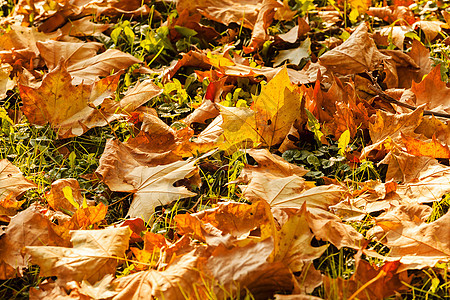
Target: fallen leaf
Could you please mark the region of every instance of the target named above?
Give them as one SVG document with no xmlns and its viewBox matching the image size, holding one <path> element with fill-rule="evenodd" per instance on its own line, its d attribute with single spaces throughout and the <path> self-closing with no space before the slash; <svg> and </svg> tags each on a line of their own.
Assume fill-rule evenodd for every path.
<svg viewBox="0 0 450 300">
<path fill-rule="evenodd" d="M 387 262 L 381 268 L 371 265 L 370 263 L 363 260 L 359 260 L 356 270 L 351 277 L 347 280 L 340 278 L 335 278 L 325 277 L 325 289 L 327 290 L 327 294 L 342 299 L 348 299 L 352 296 L 356 296 L 356 299 L 385 299 L 390 296 L 394 295 L 403 291 L 408 290 L 408 287 L 403 284 L 412 281 L 405 272 L 399 272 L 399 261 Z"/>
<path fill-rule="evenodd" d="M 74 85 L 72 82 L 72 78 L 66 68 L 60 64 L 45 76 L 40 86 L 36 88 L 19 84 L 19 90 L 24 104 L 22 110 L 27 117 L 29 122 L 33 124 L 43 125 L 49 123 L 58 131 L 59 137 L 68 137 L 82 134 L 92 127 L 106 125 L 107 121 L 101 111 L 95 108 L 104 102 L 106 98 L 110 97 L 115 93 L 121 73 L 109 76 L 93 84 L 85 85 L 86 84 Z"/>
<path fill-rule="evenodd" d="M 26 179 L 22 174 L 22 173 L 19 169 L 6 159 L 2 159 L 0 162 L 0 202 L 6 199 L 13 201 L 17 201 L 20 196 L 26 191 L 33 188 L 37 188 L 37 185 L 31 181 Z"/>
<path fill-rule="evenodd" d="M 292 212 L 286 223 L 284 223 L 279 233 L 277 244 L 274 251 L 271 255 L 270 261 L 280 261 L 286 264 L 293 273 L 302 271 L 304 267 L 305 267 L 315 259 L 321 256 L 328 247 L 328 245 L 323 245 L 319 247 L 312 247 L 311 242 L 314 237 L 310 230 L 305 202 L 298 211 Z"/>
<path fill-rule="evenodd" d="M 0 98 L 1 100 L 5 98 L 6 98 L 8 90 L 12 90 L 16 86 L 16 82 L 10 79 L 10 74 L 13 69 L 10 64 L 0 64 Z"/>
<path fill-rule="evenodd" d="M 65 35 L 75 36 L 79 37 L 92 36 L 105 31 L 112 26 L 108 24 L 97 23 L 91 22 L 92 16 L 88 16 L 77 20 L 71 20 L 64 25 L 61 29 L 61 32 Z"/>
<path fill-rule="evenodd" d="M 200 279 L 202 275 L 199 271 L 205 263 L 205 259 L 201 253 L 201 249 L 197 250 L 192 250 L 191 252 L 180 257 L 171 264 L 163 271 L 157 271 L 153 270 L 137 272 L 117 279 L 112 282 L 116 285 L 116 290 L 118 293 L 112 300 L 145 299 L 154 299 L 158 298 L 165 299 L 184 300 L 186 295 L 194 295 L 195 291 L 201 293 L 202 287 Z"/>
<path fill-rule="evenodd" d="M 417 31 L 417 27 L 421 29 L 425 35 L 426 39 L 430 42 L 437 36 L 442 29 L 440 28 L 446 23 L 444 23 L 440 21 L 435 21 L 421 20 L 416 22 L 412 25 Z"/>
<path fill-rule="evenodd" d="M 117 72 L 125 69 L 134 64 L 138 64 L 142 63 L 140 60 L 129 54 L 115 49 L 109 49 L 102 53 L 67 66 L 67 70 L 73 78 L 73 84 L 90 83 L 98 81 L 100 76 L 107 76 L 114 72 Z"/>
<path fill-rule="evenodd" d="M 78 208 L 82 206 L 83 202 L 83 198 L 81 194 L 79 183 L 76 179 L 60 179 L 52 183 L 50 192 L 46 196 L 49 206 L 53 208 L 54 210 L 58 210 L 67 213 L 67 212 L 74 213 Z M 70 189 L 70 195 L 66 195 L 65 190 Z"/>
<path fill-rule="evenodd" d="M 393 114 L 378 110 L 376 116 L 375 123 L 369 125 L 369 131 L 372 142 L 372 144 L 364 148 L 361 153 L 361 157 L 365 157 L 371 151 L 379 148 L 389 139 L 395 143 L 401 142 L 401 133 L 413 135 L 414 130 L 418 127 L 423 117 L 424 105 L 409 113 Z"/>
<path fill-rule="evenodd" d="M 283 7 L 277 1 L 271 0 L 262 0 L 262 6 L 258 12 L 257 18 L 253 28 L 252 35 L 249 46 L 243 49 L 245 53 L 249 53 L 257 50 L 261 48 L 265 41 L 269 40 L 269 35 L 267 32 L 268 27 L 270 26 L 273 20 L 275 13 L 275 9 Z"/>
<path fill-rule="evenodd" d="M 433 267 L 439 262 L 448 262 L 450 255 L 450 230 L 447 228 L 450 223 L 450 213 L 447 213 L 437 220 L 430 223 L 426 223 L 420 219 L 420 217 L 414 214 L 405 214 L 399 215 L 398 211 L 392 210 L 386 214 L 376 218 L 376 226 L 372 228 L 367 232 L 367 236 L 376 236 L 378 240 L 390 248 L 389 259 L 398 260 L 402 263 L 401 270 L 410 269 L 420 269 L 426 267 Z M 408 206 L 402 206 L 397 209 L 403 212 Z M 407 219 L 402 217 L 407 216 Z"/>
<path fill-rule="evenodd" d="M 6 279 L 23 275 L 23 269 L 28 266 L 30 255 L 22 255 L 22 248 L 28 246 L 63 246 L 67 244 L 55 231 L 56 225 L 47 219 L 40 211 L 45 208 L 36 205 L 31 205 L 30 207 L 14 216 L 4 231 L 0 239 L 0 261 L 2 262 L 0 270 L 0 279 Z M 5 274 L 4 268 L 11 270 Z"/>
<path fill-rule="evenodd" d="M 243 247 L 235 247 L 228 249 L 222 245 L 215 248 L 211 255 L 205 263 L 204 266 L 205 271 L 209 274 L 230 292 L 235 292 L 237 288 L 247 288 L 255 298 L 262 299 L 266 299 L 270 297 L 277 291 L 291 292 L 294 286 L 294 279 L 292 274 L 283 262 L 269 262 L 268 259 L 274 248 L 274 242 L 270 237 L 265 240 L 257 243 L 253 243 Z M 224 291 L 217 290 L 218 295 L 221 295 Z"/>
<path fill-rule="evenodd" d="M 222 128 L 224 129 L 222 140 L 218 143 L 224 143 L 224 148 L 229 148 L 250 139 L 256 145 L 261 144 L 268 147 L 281 143 L 297 118 L 299 114 L 301 98 L 301 94 L 296 90 L 294 85 L 290 82 L 286 68 L 277 74 L 267 85 L 262 88 L 260 95 L 255 98 L 250 109 L 246 108 L 232 107 L 221 107 L 221 113 L 223 120 Z"/>
<path fill-rule="evenodd" d="M 57 276 L 59 280 L 64 281 L 76 280 L 80 282 L 85 280 L 93 284 L 102 279 L 106 274 L 115 274 L 118 259 L 122 259 L 128 247 L 128 241 L 131 233 L 128 227 L 120 227 L 118 228 L 95 230 L 76 230 L 71 232 L 71 236 L 72 248 L 44 246 L 29 246 L 25 247 L 25 252 L 31 256 L 32 262 L 40 266 L 40 272 L 41 276 Z"/>
<path fill-rule="evenodd" d="M 436 158 L 450 158 L 450 150 L 447 145 L 443 145 L 436 140 L 435 135 L 430 142 L 417 139 L 402 134 L 402 140 L 406 147 L 408 153 L 415 156 L 426 156 Z"/>
<path fill-rule="evenodd" d="M 302 59 L 307 59 L 310 55 L 311 51 L 310 49 L 311 45 L 311 41 L 308 37 L 306 40 L 302 42 L 298 48 L 286 50 L 281 50 L 279 54 L 275 57 L 274 62 L 274 66 L 278 66 L 282 64 L 283 62 L 287 61 L 292 64 L 297 65 L 299 65 Z"/>
<path fill-rule="evenodd" d="M 190 11 L 197 11 L 207 18 L 223 24 L 228 25 L 233 22 L 248 28 L 253 29 L 257 21 L 258 13 L 263 7 L 263 0 L 248 0 L 237 3 L 235 1 L 225 0 L 217 1 L 205 0 L 197 1 L 193 3 L 186 0 L 180 0 L 176 2 L 176 9 L 180 12 L 186 9 Z"/>
<path fill-rule="evenodd" d="M 113 183 L 109 182 L 108 187 L 113 191 L 134 192 L 134 197 L 127 215 L 131 217 L 139 217 L 146 221 L 150 220 L 157 206 L 169 204 L 174 201 L 196 195 L 183 186 L 174 187 L 173 185 L 176 181 L 188 177 L 193 176 L 197 169 L 195 165 L 196 161 L 177 161 L 172 163 L 164 165 L 160 165 L 152 167 L 144 166 L 138 166 L 123 174 L 123 183 L 117 185 Z"/>
<path fill-rule="evenodd" d="M 64 42 L 60 41 L 48 40 L 50 41 L 38 42 L 37 41 L 36 45 L 40 52 L 41 56 L 44 60 L 49 70 L 53 70 L 60 62 L 63 59 L 65 62 L 66 66 L 70 66 L 79 62 L 95 56 L 97 52 L 104 44 L 92 42 L 86 43 Z"/>
<path fill-rule="evenodd" d="M 389 56 L 384 55 L 380 52 L 378 50 L 373 39 L 369 36 L 367 24 L 363 22 L 356 29 L 348 39 L 344 43 L 320 56 L 319 61 L 320 64 L 337 73 L 344 74 L 350 74 L 361 73 L 365 71 L 369 71 L 374 70 L 377 66 L 381 64 L 383 60 L 389 59 Z"/>
<path fill-rule="evenodd" d="M 418 106 L 425 104 L 425 109 L 440 112 L 450 112 L 450 107 L 448 104 L 448 99 L 450 99 L 450 88 L 447 87 L 445 82 L 441 81 L 440 64 L 432 69 L 430 73 L 419 83 L 413 82 L 412 84 L 411 91 L 415 96 L 415 105 Z"/>
</svg>

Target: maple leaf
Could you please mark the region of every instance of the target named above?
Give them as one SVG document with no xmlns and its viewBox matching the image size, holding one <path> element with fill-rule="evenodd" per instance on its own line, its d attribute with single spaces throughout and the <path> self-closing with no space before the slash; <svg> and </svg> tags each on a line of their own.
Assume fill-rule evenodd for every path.
<svg viewBox="0 0 450 300">
<path fill-rule="evenodd" d="M 319 247 L 312 247 L 311 242 L 314 237 L 310 230 L 309 223 L 307 217 L 306 205 L 304 203 L 299 210 L 292 212 L 287 221 L 283 225 L 281 229 L 278 233 L 278 243 L 273 251 L 269 260 L 272 261 L 282 261 L 289 267 L 292 272 L 300 272 L 308 262 L 311 263 L 313 259 L 319 258 L 328 247 L 328 245 L 323 245 Z"/>
<path fill-rule="evenodd" d="M 20 207 L 24 201 L 18 201 L 18 198 L 26 191 L 33 188 L 37 188 L 36 184 L 28 180 L 24 177 L 19 169 L 6 159 L 2 159 L 4 160 L 0 160 L 0 220 L 7 222 L 9 221 L 9 217 L 14 215 Z"/>
<path fill-rule="evenodd" d="M 228 25 L 233 22 L 241 24 L 245 27 L 252 29 L 257 21 L 258 13 L 261 10 L 263 1 L 259 0 L 249 0 L 236 3 L 235 1 L 227 0 L 216 1 L 206 0 L 196 1 L 195 3 L 185 0 L 177 1 L 177 10 L 181 12 L 185 9 L 191 11 L 197 11 L 207 18 L 223 24 Z"/>
<path fill-rule="evenodd" d="M 59 137 L 68 137 L 82 134 L 92 127 L 106 124 L 105 117 L 97 109 L 90 106 L 91 105 L 96 106 L 102 104 L 107 97 L 111 97 L 114 93 L 118 84 L 120 74 L 116 74 L 105 78 L 94 84 L 86 85 L 82 84 L 77 86 L 71 83 L 72 78 L 64 66 L 60 64 L 45 76 L 40 86 L 35 88 L 19 84 L 19 90 L 24 104 L 22 110 L 32 124 L 43 125 L 49 123 L 58 130 Z"/>
<path fill-rule="evenodd" d="M 369 125 L 369 131 L 372 141 L 372 145 L 367 146 L 362 150 L 361 155 L 363 157 L 367 155 L 371 151 L 380 148 L 384 143 L 388 144 L 389 142 L 400 143 L 401 141 L 401 133 L 406 134 L 413 134 L 414 130 L 418 127 L 423 117 L 423 113 L 424 107 L 422 106 L 409 113 L 393 114 L 378 110 L 377 113 L 375 123 Z"/>
<path fill-rule="evenodd" d="M 80 135 L 93 127 L 103 126 L 112 121 L 121 117 L 123 112 L 130 112 L 159 94 L 163 91 L 150 81 L 145 81 L 128 90 L 126 94 L 119 103 L 107 98 L 113 96 L 118 84 L 121 72 L 102 79 L 92 84 L 86 84 L 74 85 L 71 76 L 63 64 L 59 65 L 45 76 L 40 86 L 36 87 L 27 86 L 20 84 L 19 89 L 24 104 L 22 110 L 31 123 L 41 125 L 49 123 L 57 130 L 59 138 L 65 138 Z"/>
<path fill-rule="evenodd" d="M 322 55 L 319 59 L 320 64 L 335 72 L 342 74 L 350 74 L 361 73 L 365 71 L 369 71 L 374 69 L 384 60 L 389 59 L 389 56 L 384 55 L 380 52 L 378 50 L 373 40 L 369 35 L 367 26 L 363 21 L 356 29 L 348 39 L 344 43 Z"/>
<path fill-rule="evenodd" d="M 394 260 L 399 260 L 402 264 L 402 270 L 407 269 L 420 269 L 426 267 L 433 267 L 439 262 L 448 262 L 450 255 L 450 231 L 448 227 L 450 223 L 450 213 L 447 213 L 437 220 L 428 224 L 420 218 L 421 210 L 413 210 L 406 213 L 398 213 L 407 210 L 409 206 L 400 206 L 395 209 L 389 211 L 383 215 L 376 218 L 376 226 L 372 228 L 367 232 L 367 236 L 374 236 L 380 241 L 391 249 L 388 258 Z"/>
<path fill-rule="evenodd" d="M 222 285 L 228 288 L 231 292 L 235 292 L 238 286 L 247 288 L 255 298 L 265 299 L 271 297 L 275 291 L 292 291 L 294 284 L 294 279 L 292 273 L 283 262 L 270 262 L 269 258 L 275 246 L 272 238 L 268 238 L 263 241 L 255 243 L 251 243 L 242 247 L 238 247 L 228 248 L 223 245 L 216 247 L 203 266 L 203 270 L 209 274 Z M 217 290 L 217 295 L 222 295 L 223 291 Z"/>
<path fill-rule="evenodd" d="M 415 105 L 425 105 L 425 109 L 429 110 L 450 112 L 450 108 L 448 104 L 450 97 L 450 89 L 446 85 L 441 79 L 440 66 L 438 65 L 432 69 L 430 73 L 419 83 L 413 82 L 410 91 L 414 94 L 415 98 Z M 407 97 L 402 95 L 402 98 Z"/>
<path fill-rule="evenodd" d="M 75 84 L 96 82 L 100 76 L 108 76 L 113 72 L 117 72 L 125 69 L 134 64 L 138 64 L 142 63 L 140 60 L 129 54 L 115 49 L 109 49 L 104 52 L 95 56 L 85 59 L 73 64 L 67 65 L 67 70 L 74 79 Z"/>
<path fill-rule="evenodd" d="M 440 120 L 433 116 L 429 117 L 424 117 L 419 125 L 414 132 L 419 134 L 423 134 L 425 136 L 430 139 L 435 136 L 437 140 L 446 144 L 450 144 L 450 124 L 445 124 Z"/>
<path fill-rule="evenodd" d="M 58 276 L 58 280 L 65 281 L 74 280 L 79 281 L 86 280 L 93 284 L 108 274 L 114 274 L 117 263 L 117 259 L 123 258 L 126 250 L 128 249 L 128 241 L 131 233 L 128 227 L 115 228 L 98 230 L 76 230 L 71 232 L 71 236 L 72 248 L 43 246 L 26 246 L 24 251 L 32 257 L 32 262 L 40 266 L 41 276 Z"/>
<path fill-rule="evenodd" d="M 340 278 L 335 278 L 325 277 L 325 289 L 328 290 L 328 293 L 342 299 L 385 299 L 390 296 L 402 291 L 409 290 L 403 283 L 408 283 L 411 281 L 406 272 L 397 273 L 399 268 L 399 261 L 387 262 L 381 268 L 374 266 L 363 260 L 359 260 L 355 271 L 351 277 L 347 280 Z"/>
<path fill-rule="evenodd" d="M 16 85 L 15 81 L 11 80 L 10 78 L 10 74 L 13 68 L 8 64 L 0 64 L 0 99 L 4 99 L 7 95 L 7 91 L 13 89 Z"/>
<path fill-rule="evenodd" d="M 52 183 L 50 192 L 46 196 L 49 206 L 55 210 L 59 210 L 63 212 L 67 212 L 74 213 L 83 203 L 83 198 L 81 194 L 79 183 L 76 179 L 60 179 Z"/>
<path fill-rule="evenodd" d="M 37 185 L 31 181 L 26 179 L 22 174 L 22 173 L 19 169 L 6 159 L 2 159 L 0 162 L 0 202 L 8 198 L 12 200 L 16 200 L 26 191 L 33 188 L 37 188 Z"/>
<path fill-rule="evenodd" d="M 268 147 L 281 143 L 289 131 L 300 112 L 301 94 L 296 91 L 294 85 L 290 82 L 286 68 L 282 69 L 267 85 L 262 88 L 260 95 L 256 97 L 250 109 L 241 107 L 221 107 L 221 113 L 223 120 L 222 127 L 224 131 L 220 143 L 224 143 L 224 147 L 228 148 L 236 144 L 249 140 L 253 141 L 256 145 L 261 144 Z"/>
<path fill-rule="evenodd" d="M 5 279 L 12 278 L 22 274 L 22 270 L 28 266 L 30 255 L 22 255 L 22 249 L 26 246 L 61 245 L 63 246 L 67 244 L 55 231 L 56 225 L 46 218 L 40 211 L 45 208 L 34 204 L 28 208 L 13 217 L 0 238 L 0 278 Z M 9 266 L 10 272 L 5 273 Z"/>
<path fill-rule="evenodd" d="M 152 167 L 140 165 L 130 169 L 126 169 L 125 173 L 121 174 L 122 181 L 109 181 L 108 177 L 106 182 L 112 191 L 134 192 L 135 194 L 127 215 L 133 217 L 139 217 L 145 220 L 149 220 L 154 212 L 156 207 L 160 205 L 165 205 L 170 203 L 179 199 L 190 197 L 196 195 L 185 187 L 181 186 L 174 187 L 173 184 L 178 180 L 192 176 L 197 172 L 196 161 L 177 161 L 164 165 L 159 165 Z M 109 172 L 108 167 L 102 167 L 101 173 Z"/>
<path fill-rule="evenodd" d="M 242 241 L 244 245 L 250 240 L 264 239 L 273 235 L 275 230 L 272 215 L 268 206 L 264 201 L 258 201 L 251 205 L 239 203 L 219 203 L 217 207 L 192 214 L 177 215 L 175 219 L 177 223 L 177 228 L 180 234 L 192 233 L 197 238 L 211 245 L 215 245 L 224 244 L 228 246 L 234 244 L 240 244 L 236 241 Z M 253 230 L 260 230 L 259 236 L 248 237 Z"/>
<path fill-rule="evenodd" d="M 417 156 L 426 156 L 436 158 L 450 158 L 450 151 L 447 145 L 443 145 L 436 140 L 435 135 L 430 142 L 425 141 L 416 139 L 402 134 L 402 140 L 407 149 L 407 153 Z"/>
<path fill-rule="evenodd" d="M 276 9 L 282 7 L 277 1 L 271 0 L 262 0 L 262 6 L 258 12 L 257 18 L 255 24 L 253 28 L 252 35 L 249 46 L 244 48 L 244 53 L 249 53 L 261 48 L 265 41 L 269 39 L 269 35 L 267 32 L 268 27 L 271 25 Z"/>
<path fill-rule="evenodd" d="M 22 58 L 26 63 L 39 56 L 40 52 L 36 45 L 36 42 L 43 41 L 51 39 L 55 39 L 61 36 L 61 32 L 55 32 L 47 34 L 40 32 L 35 28 L 31 28 L 17 25 L 11 25 L 10 30 L 2 34 L 2 38 L 0 42 L 0 49 L 5 51 L 0 52 L 0 57 L 3 63 L 7 62 L 12 65 L 15 64 L 17 58 Z M 34 62 L 30 65 L 25 63 L 25 66 L 33 68 L 34 66 Z"/>
<path fill-rule="evenodd" d="M 64 58 L 66 66 L 70 66 L 79 62 L 95 56 L 97 52 L 103 45 L 100 43 L 90 42 L 86 43 L 66 42 L 49 40 L 42 42 L 37 42 L 36 45 L 40 52 L 41 52 L 41 56 L 49 70 L 53 70 L 58 64 Z"/>
<path fill-rule="evenodd" d="M 75 20 L 68 22 L 62 27 L 60 29 L 63 34 L 73 36 L 82 37 L 95 35 L 104 31 L 112 26 L 109 24 L 96 23 L 89 21 L 93 18 L 90 16 Z"/>
<path fill-rule="evenodd" d="M 153 270 L 137 272 L 117 279 L 112 282 L 116 285 L 116 290 L 118 293 L 112 300 L 145 299 L 154 299 L 158 298 L 179 300 L 184 299 L 186 295 L 194 295 L 194 284 L 198 284 L 198 291 L 201 287 L 200 281 L 201 275 L 199 270 L 206 259 L 199 253 L 203 249 L 198 249 L 190 252 L 178 258 L 163 271 L 157 271 Z"/>
</svg>

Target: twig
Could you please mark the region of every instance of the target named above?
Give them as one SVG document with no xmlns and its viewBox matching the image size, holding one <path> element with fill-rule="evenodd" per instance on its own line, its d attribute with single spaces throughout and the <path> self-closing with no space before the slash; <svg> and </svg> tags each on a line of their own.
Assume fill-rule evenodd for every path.
<svg viewBox="0 0 450 300">
<path fill-rule="evenodd" d="M 373 84 L 372 85 L 368 85 L 368 88 L 375 92 L 381 99 L 389 103 L 392 103 L 397 105 L 403 107 L 413 110 L 417 109 L 417 107 L 401 102 L 392 97 L 384 92 L 378 84 L 374 79 L 370 73 L 366 72 L 371 79 L 371 80 Z M 433 115 L 438 117 L 449 118 L 450 118 L 450 114 L 425 110 L 424 109 L 423 115 Z"/>
<path fill-rule="evenodd" d="M 382 100 L 384 100 L 389 103 L 393 103 L 399 106 L 407 108 L 413 110 L 417 109 L 417 107 L 401 102 L 392 97 L 384 92 L 376 81 L 373 77 L 372 74 L 366 71 L 366 73 L 370 78 L 372 82 L 372 85 L 368 85 L 368 88 L 375 92 Z M 446 118 L 450 118 L 450 114 L 425 110 L 424 109 L 423 115 L 431 115 Z"/>
<path fill-rule="evenodd" d="M 387 102 L 396 104 L 396 105 L 407 108 L 413 110 L 417 109 L 417 107 L 401 102 L 390 96 L 377 87 L 373 85 L 368 85 L 369 88 L 373 91 L 381 98 Z M 450 118 L 450 114 L 432 111 L 426 110 L 424 110 L 423 115 L 432 115 L 445 118 Z"/>
</svg>

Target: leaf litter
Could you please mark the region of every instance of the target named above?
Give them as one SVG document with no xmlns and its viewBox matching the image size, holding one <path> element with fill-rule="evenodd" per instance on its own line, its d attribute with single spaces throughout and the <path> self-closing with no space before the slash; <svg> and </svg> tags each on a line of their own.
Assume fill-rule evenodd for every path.
<svg viewBox="0 0 450 300">
<path fill-rule="evenodd" d="M 38 1 L 19 1 L 2 7 L 0 42 L 1 74 L 0 248 L 0 297 L 42 299 L 218 299 L 248 297 L 254 299 L 364 299 L 448 297 L 449 247 L 449 119 L 449 2 L 393 1 L 372 6 L 370 1 L 289 1 L 261 0 L 231 1 Z M 25 289 L 13 287 L 32 275 L 35 279 Z"/>
</svg>

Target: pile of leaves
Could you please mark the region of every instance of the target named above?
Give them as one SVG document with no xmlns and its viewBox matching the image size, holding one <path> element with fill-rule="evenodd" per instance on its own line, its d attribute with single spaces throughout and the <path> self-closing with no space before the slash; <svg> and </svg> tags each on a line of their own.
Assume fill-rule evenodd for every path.
<svg viewBox="0 0 450 300">
<path fill-rule="evenodd" d="M 248 0 L 145 1 L 95 0 L 10 0 L 2 2 L 0 25 L 0 122 L 0 274 L 2 299 L 273 299 L 438 299 L 449 298 L 450 236 L 450 149 L 450 86 L 448 82 L 450 57 L 450 1 L 376 1 Z"/>
</svg>

